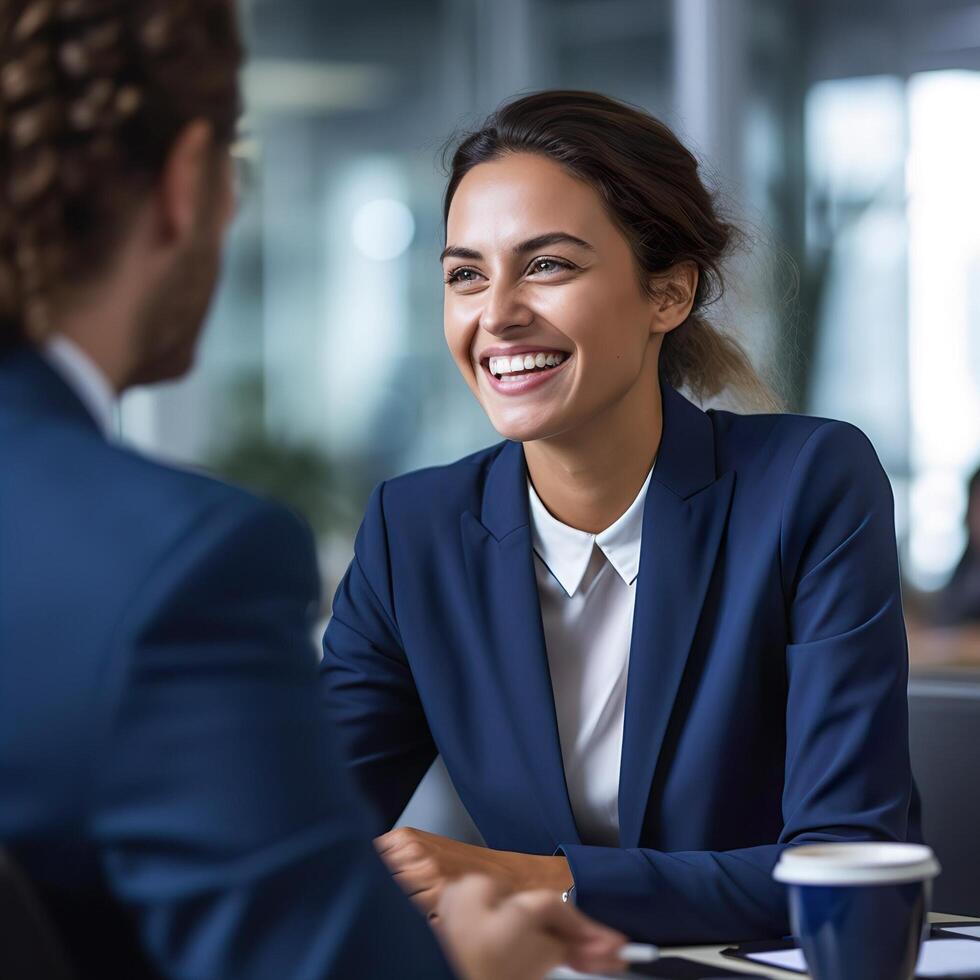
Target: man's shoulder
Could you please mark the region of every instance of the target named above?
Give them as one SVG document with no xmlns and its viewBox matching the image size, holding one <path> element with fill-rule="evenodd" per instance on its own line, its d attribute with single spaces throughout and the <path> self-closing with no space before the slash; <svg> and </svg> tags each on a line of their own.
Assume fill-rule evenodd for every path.
<svg viewBox="0 0 980 980">
<path fill-rule="evenodd" d="M 191 555 L 203 549 L 221 547 L 243 534 L 269 542 L 279 540 L 284 550 L 313 552 L 304 524 L 284 507 L 203 472 L 158 461 L 132 449 L 66 430 L 49 433 L 43 440 L 17 447 L 17 472 L 7 476 L 0 513 L 10 532 L 6 544 L 30 564 L 47 557 L 37 572 L 53 585 L 59 574 L 84 569 L 119 592 L 128 592 L 176 551 Z M 270 559 L 276 559 L 280 550 L 270 548 Z"/>
<path fill-rule="evenodd" d="M 108 448 L 107 469 L 115 473 L 122 489 L 114 509 L 116 519 L 126 522 L 134 534 L 139 534 L 147 522 L 158 521 L 163 540 L 159 542 L 164 550 L 200 551 L 213 546 L 236 552 L 252 551 L 267 570 L 290 560 L 305 568 L 314 562 L 312 536 L 305 522 L 285 506 L 201 470 L 169 464 L 118 446 Z"/>
<path fill-rule="evenodd" d="M 106 444 L 101 461 L 107 475 L 112 474 L 134 504 L 134 517 L 152 510 L 168 515 L 174 525 L 181 525 L 207 511 L 256 511 L 285 510 L 277 504 L 229 482 L 201 467 L 178 464 L 162 460 L 125 446 Z"/>
<path fill-rule="evenodd" d="M 275 503 L 225 481 L 201 468 L 164 461 L 124 445 L 101 442 L 86 451 L 76 463 L 81 492 L 88 494 L 92 508 L 106 511 L 122 533 L 177 535 L 184 533 L 188 526 L 208 518 L 245 519 L 258 514 L 275 514 L 285 519 L 290 512 Z"/>
</svg>

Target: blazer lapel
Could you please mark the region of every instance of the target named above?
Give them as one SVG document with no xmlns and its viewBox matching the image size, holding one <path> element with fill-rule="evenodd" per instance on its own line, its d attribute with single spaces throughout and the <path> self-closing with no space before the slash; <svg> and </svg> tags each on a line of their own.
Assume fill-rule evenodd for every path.
<svg viewBox="0 0 980 980">
<path fill-rule="evenodd" d="M 644 509 L 642 542 L 630 656 L 619 791 L 620 846 L 639 846 L 652 783 L 701 613 L 727 520 L 735 478 L 731 471 L 716 479 L 713 431 L 710 418 L 662 381 L 664 413 L 663 437 Z"/>
<path fill-rule="evenodd" d="M 506 443 L 491 465 L 486 481 L 480 518 L 466 511 L 462 518 L 464 548 L 474 607 L 485 643 L 485 653 L 494 668 L 500 692 L 509 715 L 530 777 L 529 783 L 551 837 L 550 845 L 580 842 L 567 792 L 533 560 L 523 448 L 518 443 Z"/>
</svg>

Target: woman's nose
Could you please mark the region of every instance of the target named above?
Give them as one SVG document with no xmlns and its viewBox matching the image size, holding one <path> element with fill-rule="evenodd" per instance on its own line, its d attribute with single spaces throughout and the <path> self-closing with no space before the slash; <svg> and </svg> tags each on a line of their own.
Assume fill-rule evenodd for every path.
<svg viewBox="0 0 980 980">
<path fill-rule="evenodd" d="M 516 290 L 505 285 L 491 285 L 485 293 L 485 304 L 480 315 L 480 327 L 489 333 L 499 335 L 505 333 L 512 328 L 525 327 L 530 325 L 534 317 L 533 311 L 522 301 Z"/>
</svg>

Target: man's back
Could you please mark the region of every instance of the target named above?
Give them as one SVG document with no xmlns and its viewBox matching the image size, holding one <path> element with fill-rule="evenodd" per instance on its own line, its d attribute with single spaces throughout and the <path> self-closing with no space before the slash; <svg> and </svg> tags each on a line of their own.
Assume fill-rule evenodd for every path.
<svg viewBox="0 0 980 980">
<path fill-rule="evenodd" d="M 0 357 L 0 680 L 0 842 L 17 857 L 40 889 L 85 974 L 134 976 L 143 949 L 161 974 L 184 977 L 267 977 L 288 969 L 290 976 L 441 976 L 449 972 L 422 920 L 409 912 L 360 833 L 359 802 L 352 798 L 316 702 L 311 626 L 319 588 L 310 536 L 289 512 L 204 477 L 157 465 L 107 442 L 74 394 L 38 354 L 24 347 Z M 392 941 L 374 942 L 374 928 Z"/>
</svg>

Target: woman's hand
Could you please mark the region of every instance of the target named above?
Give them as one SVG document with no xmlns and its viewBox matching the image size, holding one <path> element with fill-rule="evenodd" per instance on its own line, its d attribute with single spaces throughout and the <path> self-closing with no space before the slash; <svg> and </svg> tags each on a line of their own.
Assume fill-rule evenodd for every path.
<svg viewBox="0 0 980 980">
<path fill-rule="evenodd" d="M 398 828 L 376 839 L 375 847 L 397 883 L 427 913 L 434 910 L 446 885 L 467 874 L 475 873 L 487 875 L 505 894 L 535 889 L 550 890 L 558 897 L 573 881 L 567 861 L 564 857 L 541 856 L 494 850 L 485 847 L 466 844 L 447 838 L 411 828 Z"/>
<path fill-rule="evenodd" d="M 626 940 L 621 934 L 593 922 L 573 907 L 562 902 L 560 895 L 553 890 L 525 892 L 508 896 L 495 881 L 483 876 L 470 876 L 445 887 L 433 918 L 433 927 L 455 969 L 464 980 L 538 980 L 554 967 L 565 963 L 585 973 L 619 972 L 625 968 L 617 953 Z"/>
</svg>

